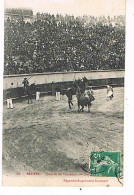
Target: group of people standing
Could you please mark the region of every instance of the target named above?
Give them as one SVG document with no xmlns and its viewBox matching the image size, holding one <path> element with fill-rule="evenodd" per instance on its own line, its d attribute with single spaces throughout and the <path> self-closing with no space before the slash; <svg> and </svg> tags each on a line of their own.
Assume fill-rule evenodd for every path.
<svg viewBox="0 0 134 195">
<path fill-rule="evenodd" d="M 13 108 L 13 98 L 14 92 L 13 87 L 14 89 L 14 85 L 12 82 L 8 90 L 7 91 L 6 95 L 7 103 L 7 109 L 11 108 L 12 110 Z M 92 101 L 96 100 L 95 99 L 93 93 L 94 95 L 93 91 L 92 86 L 88 86 L 83 95 L 88 98 L 90 97 L 88 96 L 92 97 Z M 113 89 L 111 85 L 109 83 L 107 86 L 107 95 L 108 99 L 112 100 L 112 99 L 114 96 Z M 60 101 L 61 99 L 61 88 L 58 86 L 56 86 L 55 91 L 55 95 L 56 93 L 55 99 L 56 101 Z M 23 93 L 26 94 L 27 94 L 27 89 L 28 89 L 30 85 L 29 86 L 29 82 L 27 78 L 24 78 L 23 83 L 22 81 L 23 87 Z M 40 88 L 38 87 L 36 87 L 36 101 L 39 101 L 40 99 Z M 76 92 L 76 96 L 78 96 L 80 93 L 80 88 L 78 85 Z M 72 103 L 72 99 L 71 97 L 71 101 Z"/>
<path fill-rule="evenodd" d="M 13 101 L 14 95 L 14 91 L 13 87 L 14 89 L 14 85 L 12 82 L 10 86 L 7 90 L 6 93 L 7 105 L 7 109 L 13 109 Z M 24 95 L 28 95 L 29 96 L 28 99 L 28 104 L 29 102 L 29 97 L 32 96 L 32 92 L 31 94 L 29 82 L 27 78 L 24 78 L 23 82 L 22 80 L 23 89 L 23 93 Z M 40 88 L 38 87 L 36 87 L 36 101 L 40 100 Z M 31 97 L 30 99 L 32 99 Z"/>
<path fill-rule="evenodd" d="M 6 93 L 7 105 L 7 109 L 11 109 L 9 108 L 13 109 L 13 104 L 14 92 L 13 87 L 14 89 L 14 86 L 12 82 L 9 88 L 8 88 Z M 24 78 L 23 82 L 22 80 L 23 89 L 23 93 L 24 95 L 28 95 L 30 97 L 32 95 L 30 91 L 30 87 L 29 82 L 27 78 Z M 55 100 L 58 101 L 62 100 L 61 99 L 61 90 L 59 86 L 56 86 L 55 90 L 56 96 Z M 38 87 L 36 87 L 36 101 L 39 101 L 40 99 L 40 93 L 41 95 L 40 88 Z M 28 104 L 29 102 L 29 97 L 28 99 Z"/>
</svg>

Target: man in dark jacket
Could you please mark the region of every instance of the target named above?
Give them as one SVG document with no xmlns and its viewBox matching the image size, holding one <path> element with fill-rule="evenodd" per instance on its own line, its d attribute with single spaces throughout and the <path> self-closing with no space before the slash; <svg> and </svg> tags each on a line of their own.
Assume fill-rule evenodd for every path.
<svg viewBox="0 0 134 195">
<path fill-rule="evenodd" d="M 24 89 L 23 87 L 24 93 L 25 95 L 27 90 L 27 89 L 29 86 L 29 80 L 28 82 L 27 78 L 24 78 L 23 82 L 21 83 L 24 84 Z"/>
</svg>

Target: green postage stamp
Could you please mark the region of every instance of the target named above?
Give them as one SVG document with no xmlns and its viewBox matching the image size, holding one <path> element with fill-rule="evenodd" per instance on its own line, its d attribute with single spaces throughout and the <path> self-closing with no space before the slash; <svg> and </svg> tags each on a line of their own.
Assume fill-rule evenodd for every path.
<svg viewBox="0 0 134 195">
<path fill-rule="evenodd" d="M 103 177 L 101 176 L 108 177 L 120 177 L 120 169 L 121 165 L 120 160 L 120 152 L 91 152 L 90 157 L 90 176 L 99 176 Z"/>
</svg>

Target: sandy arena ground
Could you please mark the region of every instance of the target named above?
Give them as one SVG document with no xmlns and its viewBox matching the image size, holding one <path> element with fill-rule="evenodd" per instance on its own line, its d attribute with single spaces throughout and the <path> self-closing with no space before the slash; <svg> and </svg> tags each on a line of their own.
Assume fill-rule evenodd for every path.
<svg viewBox="0 0 134 195">
<path fill-rule="evenodd" d="M 55 96 L 50 96 L 42 97 L 40 101 L 33 100 L 33 104 L 27 104 L 27 100 L 20 103 L 14 103 L 14 110 L 7 110 L 4 104 L 3 123 L 3 168 L 4 172 L 14 172 L 12 173 L 29 171 L 44 172 L 83 172 L 81 166 L 89 162 L 89 156 L 91 151 L 110 151 L 123 153 L 123 128 L 124 118 L 123 120 L 124 112 L 124 88 L 119 88 L 114 88 L 114 96 L 113 100 L 107 100 L 106 93 L 106 89 L 94 90 L 94 95 L 96 99 L 93 103 L 91 109 L 91 113 L 88 113 L 86 107 L 83 113 L 78 113 L 77 110 L 76 96 L 73 97 L 74 106 L 71 111 L 70 108 L 69 110 L 66 96 L 62 96 L 60 101 L 55 101 Z"/>
</svg>

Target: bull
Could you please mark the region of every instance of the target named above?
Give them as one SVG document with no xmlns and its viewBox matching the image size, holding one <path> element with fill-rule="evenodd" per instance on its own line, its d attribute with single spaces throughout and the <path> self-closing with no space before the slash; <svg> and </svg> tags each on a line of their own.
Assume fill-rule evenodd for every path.
<svg viewBox="0 0 134 195">
<path fill-rule="evenodd" d="M 78 99 L 77 97 L 78 107 L 78 112 L 81 111 L 83 112 L 83 110 L 85 106 L 88 107 L 88 112 L 90 112 L 91 103 L 93 100 L 93 96 L 91 95 L 88 97 L 86 97 L 82 94 Z"/>
</svg>

